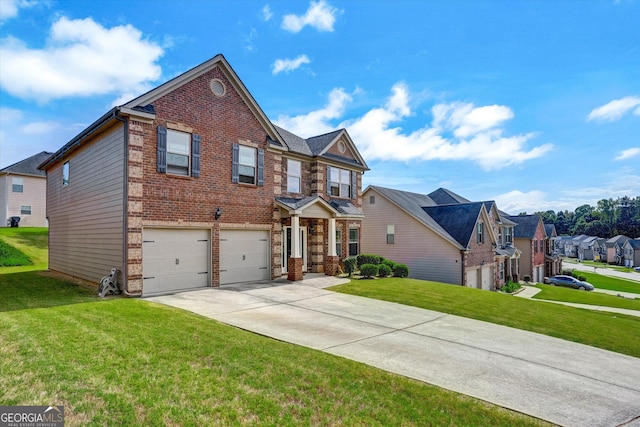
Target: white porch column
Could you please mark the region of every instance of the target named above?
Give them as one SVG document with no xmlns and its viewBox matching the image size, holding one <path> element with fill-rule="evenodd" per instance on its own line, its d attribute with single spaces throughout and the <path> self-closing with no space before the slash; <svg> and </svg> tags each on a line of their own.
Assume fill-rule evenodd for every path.
<svg viewBox="0 0 640 427">
<path fill-rule="evenodd" d="M 337 256 L 336 245 L 336 218 L 329 218 L 328 237 L 328 249 L 329 251 L 328 256 Z"/>
<path fill-rule="evenodd" d="M 291 257 L 296 258 L 301 258 L 302 256 L 301 248 L 300 235 L 299 217 L 294 215 L 291 219 L 291 234 L 292 232 L 291 241 Z"/>
</svg>

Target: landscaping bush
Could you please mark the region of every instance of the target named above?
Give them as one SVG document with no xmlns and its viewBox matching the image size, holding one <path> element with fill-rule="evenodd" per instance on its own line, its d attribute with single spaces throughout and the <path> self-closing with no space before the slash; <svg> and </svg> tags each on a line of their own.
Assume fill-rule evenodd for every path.
<svg viewBox="0 0 640 427">
<path fill-rule="evenodd" d="M 360 268 L 360 273 L 363 278 L 372 278 L 378 275 L 379 269 L 379 265 L 375 264 L 363 264 Z"/>
<path fill-rule="evenodd" d="M 393 269 L 393 273 L 394 277 L 408 277 L 409 273 L 409 269 L 407 265 L 403 264 L 396 264 L 394 268 Z"/>
<path fill-rule="evenodd" d="M 563 270 L 561 274 L 563 275 L 570 276 L 572 275 L 572 270 Z"/>
<path fill-rule="evenodd" d="M 503 286 L 500 290 L 501 292 L 508 293 L 512 293 L 521 288 L 522 286 L 518 283 L 514 283 L 516 282 L 509 281 L 508 283 Z"/>
<path fill-rule="evenodd" d="M 392 271 L 391 267 L 388 265 L 383 263 L 379 265 L 378 274 L 379 277 L 387 277 L 391 275 Z"/>
<path fill-rule="evenodd" d="M 357 260 L 355 257 L 348 257 L 343 260 L 343 262 L 345 269 L 345 273 L 346 273 L 351 277 L 353 273 L 354 273 L 356 268 Z"/>
<path fill-rule="evenodd" d="M 391 271 L 392 271 L 396 264 L 394 261 L 386 259 L 385 259 L 381 261 L 382 266 L 383 265 L 386 265 L 390 267 Z"/>
<path fill-rule="evenodd" d="M 582 281 L 586 281 L 586 277 L 584 276 L 578 276 L 578 280 Z"/>
<path fill-rule="evenodd" d="M 523 275 L 523 279 L 525 283 L 529 283 L 531 281 L 531 277 L 529 275 L 525 275 L 524 277 Z"/>
<path fill-rule="evenodd" d="M 372 254 L 360 254 L 356 256 L 357 260 L 357 264 L 358 268 L 360 268 L 365 264 L 372 264 L 376 265 L 380 264 L 382 258 L 378 255 Z"/>
</svg>

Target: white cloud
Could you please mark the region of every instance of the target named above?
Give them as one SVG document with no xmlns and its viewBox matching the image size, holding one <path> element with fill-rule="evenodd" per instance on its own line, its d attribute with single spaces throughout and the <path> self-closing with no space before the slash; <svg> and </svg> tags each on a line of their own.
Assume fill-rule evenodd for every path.
<svg viewBox="0 0 640 427">
<path fill-rule="evenodd" d="M 282 29 L 296 33 L 302 30 L 307 25 L 315 28 L 319 31 L 333 31 L 333 27 L 339 10 L 333 7 L 323 0 L 318 1 L 311 1 L 308 9 L 304 15 L 299 16 L 292 14 L 284 15 L 282 23 Z"/>
<path fill-rule="evenodd" d="M 34 6 L 37 2 L 36 1 L 22 0 L 0 0 L 0 23 L 5 20 L 13 18 L 17 16 L 20 9 Z"/>
<path fill-rule="evenodd" d="M 533 208 L 536 206 L 543 206 L 547 203 L 546 198 L 546 193 L 540 191 L 534 190 L 527 192 L 515 190 L 495 196 L 493 199 L 496 203 L 499 209 L 512 215 L 516 215 L 522 212 L 534 213 L 534 212 L 542 210 L 549 210 L 544 208 Z"/>
<path fill-rule="evenodd" d="M 619 155 L 614 158 L 614 160 L 626 160 L 633 157 L 640 155 L 640 147 L 634 147 L 627 149 L 620 152 Z"/>
<path fill-rule="evenodd" d="M 277 74 L 283 71 L 287 73 L 298 68 L 303 64 L 309 64 L 310 61 L 307 55 L 303 54 L 294 59 L 277 59 L 274 63 L 272 67 L 272 74 Z"/>
<path fill-rule="evenodd" d="M 64 97 L 130 93 L 140 94 L 148 87 L 149 82 L 157 80 L 161 74 L 160 66 L 155 62 L 163 55 L 163 50 L 159 45 L 144 39 L 142 33 L 131 25 L 106 28 L 95 22 L 91 18 L 72 20 L 63 16 L 52 25 L 47 46 L 42 49 L 31 49 L 22 41 L 12 37 L 5 38 L 0 43 L 3 61 L 0 71 L 0 84 L 3 89 L 14 96 L 43 102 Z"/>
<path fill-rule="evenodd" d="M 265 5 L 262 10 L 263 17 L 265 21 L 269 21 L 273 16 L 273 14 L 269 6 L 270 5 Z"/>
<path fill-rule="evenodd" d="M 611 122 L 619 120 L 623 115 L 632 110 L 634 115 L 640 115 L 640 97 L 636 96 L 630 96 L 615 100 L 614 100 L 602 106 L 593 109 L 587 117 L 587 121 Z"/>
</svg>

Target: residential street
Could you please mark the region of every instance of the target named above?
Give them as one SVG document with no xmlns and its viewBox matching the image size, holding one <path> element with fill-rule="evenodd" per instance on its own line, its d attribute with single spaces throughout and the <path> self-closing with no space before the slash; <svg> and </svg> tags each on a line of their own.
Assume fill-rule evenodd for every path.
<svg viewBox="0 0 640 427">
<path fill-rule="evenodd" d="M 567 262 L 563 261 L 562 268 L 565 269 L 575 269 L 605 275 L 626 279 L 635 281 L 640 282 L 640 273 L 634 272 L 621 272 L 610 268 L 596 267 L 579 263 L 575 263 Z"/>
</svg>

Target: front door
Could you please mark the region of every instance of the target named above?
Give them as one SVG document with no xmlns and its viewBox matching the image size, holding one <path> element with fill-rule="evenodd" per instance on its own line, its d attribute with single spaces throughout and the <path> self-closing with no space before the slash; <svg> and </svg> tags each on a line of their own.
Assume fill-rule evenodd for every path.
<svg viewBox="0 0 640 427">
<path fill-rule="evenodd" d="M 288 226 L 284 226 L 283 245 L 283 266 L 282 270 L 283 274 L 288 272 L 288 260 L 292 255 L 292 227 Z M 299 227 L 299 235 L 300 247 L 302 252 L 303 266 L 303 272 L 307 272 L 307 248 L 306 243 L 307 227 Z"/>
</svg>

